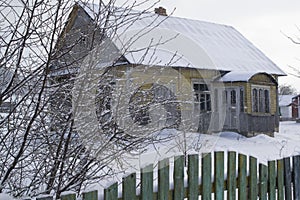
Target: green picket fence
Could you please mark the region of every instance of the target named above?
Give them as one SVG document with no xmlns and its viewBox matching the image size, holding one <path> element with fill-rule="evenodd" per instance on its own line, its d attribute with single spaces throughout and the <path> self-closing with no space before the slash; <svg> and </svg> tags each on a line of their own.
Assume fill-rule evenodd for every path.
<svg viewBox="0 0 300 200">
<path fill-rule="evenodd" d="M 141 169 L 140 174 L 140 181 L 137 186 L 136 172 L 124 177 L 122 183 L 122 196 L 118 198 L 118 183 L 113 184 L 104 190 L 104 200 L 150 200 L 154 199 L 163 200 L 182 200 L 186 198 L 190 200 L 198 200 L 199 196 L 205 200 L 215 199 L 218 200 L 229 199 L 227 200 L 246 199 L 255 200 L 259 199 L 266 200 L 284 199 L 291 200 L 300 200 L 300 156 L 289 157 L 274 161 L 269 161 L 267 165 L 259 163 L 256 158 L 230 151 L 227 154 L 227 163 L 225 163 L 224 152 L 214 152 L 214 156 L 210 153 L 203 154 L 199 161 L 199 155 L 188 155 L 187 160 L 187 177 L 184 177 L 185 164 L 185 160 L 184 156 L 175 156 L 173 165 L 169 165 L 169 159 L 160 160 L 157 167 L 157 180 L 154 180 L 153 165 L 149 165 Z M 97 191 L 82 194 L 82 200 L 98 200 Z M 61 200 L 75 200 L 76 196 L 72 194 L 61 196 Z M 173 166 L 173 178 L 172 185 L 170 182 L 170 166 Z M 157 181 L 157 192 L 153 189 Z M 37 200 L 50 200 L 45 198 Z M 199 177 L 201 177 L 201 183 L 199 183 Z M 187 178 L 187 184 L 185 184 L 185 178 Z M 136 191 L 141 191 L 138 195 Z"/>
</svg>

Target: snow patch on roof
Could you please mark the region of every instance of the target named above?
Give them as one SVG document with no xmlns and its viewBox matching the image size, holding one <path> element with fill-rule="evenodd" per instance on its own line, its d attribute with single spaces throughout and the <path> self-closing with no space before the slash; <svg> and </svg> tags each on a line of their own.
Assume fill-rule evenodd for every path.
<svg viewBox="0 0 300 200">
<path fill-rule="evenodd" d="M 293 95 L 279 95 L 279 106 L 289 106 L 292 102 L 292 98 L 295 96 Z"/>
<path fill-rule="evenodd" d="M 249 81 L 254 75 L 258 74 L 257 72 L 241 71 L 232 71 L 234 72 L 230 72 L 226 74 L 217 81 L 224 82 L 239 82 L 237 81 L 245 82 Z M 260 73 L 264 73 L 266 72 L 262 72 Z"/>
</svg>

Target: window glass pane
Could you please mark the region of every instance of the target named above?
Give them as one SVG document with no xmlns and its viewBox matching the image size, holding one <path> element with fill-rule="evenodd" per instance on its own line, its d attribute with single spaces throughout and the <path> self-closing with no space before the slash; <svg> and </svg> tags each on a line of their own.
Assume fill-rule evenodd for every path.
<svg viewBox="0 0 300 200">
<path fill-rule="evenodd" d="M 200 96 L 200 109 L 201 111 L 205 110 L 205 96 L 206 95 L 202 94 Z"/>
<path fill-rule="evenodd" d="M 265 112 L 268 113 L 270 112 L 270 106 L 269 103 L 270 105 L 269 101 L 270 103 L 269 98 L 269 91 L 267 90 L 264 91 L 265 95 L 264 93 L 265 97 Z"/>
<path fill-rule="evenodd" d="M 211 110 L 211 101 L 210 94 L 206 94 L 206 110 L 209 111 Z"/>
<path fill-rule="evenodd" d="M 258 112 L 258 100 L 257 89 L 254 88 L 253 91 L 253 112 Z"/>
<path fill-rule="evenodd" d="M 236 92 L 237 91 L 233 90 L 231 92 L 231 105 L 236 105 Z"/>
<path fill-rule="evenodd" d="M 208 88 L 207 84 L 202 84 L 194 83 L 193 86 L 195 97 L 195 102 L 201 103 L 196 106 L 200 106 L 200 111 L 204 111 L 209 110 L 210 112 L 211 108 L 211 101 L 210 92 Z"/>
<path fill-rule="evenodd" d="M 243 112 L 244 112 L 244 93 L 243 89 L 240 89 L 240 111 Z"/>
<path fill-rule="evenodd" d="M 264 101 L 264 93 L 262 89 L 259 89 L 259 112 L 265 112 L 264 105 L 265 104 Z"/>
<path fill-rule="evenodd" d="M 199 84 L 195 84 L 193 85 L 194 91 L 199 91 Z"/>
</svg>

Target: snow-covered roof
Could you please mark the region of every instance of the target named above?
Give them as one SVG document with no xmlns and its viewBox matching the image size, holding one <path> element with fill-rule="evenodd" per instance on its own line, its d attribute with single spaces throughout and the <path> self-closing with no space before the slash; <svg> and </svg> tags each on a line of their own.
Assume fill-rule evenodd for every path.
<svg viewBox="0 0 300 200">
<path fill-rule="evenodd" d="M 279 95 L 278 99 L 279 97 L 279 106 L 289 106 L 292 102 L 292 98 L 295 96 L 293 95 Z"/>
<path fill-rule="evenodd" d="M 162 16 L 152 13 L 145 13 L 139 14 L 135 11 L 125 14 L 124 9 L 120 12 L 123 17 L 117 16 L 110 21 L 117 27 L 116 33 L 112 39 L 116 46 L 121 50 L 128 61 L 133 64 L 152 64 L 166 66 L 191 67 L 201 69 L 213 69 L 237 72 L 241 71 L 254 73 L 265 72 L 269 74 L 286 75 L 283 71 L 233 27 L 219 24 L 170 16 Z M 85 10 L 92 18 L 99 10 L 96 5 L 90 5 L 86 6 L 82 5 Z M 122 20 L 128 22 L 120 27 L 116 25 Z M 149 53 L 149 51 L 153 52 L 145 57 L 144 53 Z"/>
<path fill-rule="evenodd" d="M 233 71 L 231 72 L 230 72 L 226 74 L 217 81 L 226 82 L 236 82 L 240 81 L 245 82 L 249 81 L 254 75 L 259 74 L 255 72 L 245 71 Z"/>
</svg>

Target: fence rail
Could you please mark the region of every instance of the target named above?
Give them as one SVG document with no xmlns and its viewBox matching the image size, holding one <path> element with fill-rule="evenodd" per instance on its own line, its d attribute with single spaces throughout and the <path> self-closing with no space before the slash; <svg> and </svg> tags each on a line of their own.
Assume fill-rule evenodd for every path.
<svg viewBox="0 0 300 200">
<path fill-rule="evenodd" d="M 149 165 L 141 169 L 140 174 L 140 181 L 137 187 L 137 182 L 136 173 L 133 173 L 123 178 L 122 185 L 121 197 L 118 197 L 118 183 L 113 184 L 104 190 L 104 200 L 148 200 L 152 199 L 165 200 L 182 200 L 186 198 L 190 200 L 198 200 L 199 196 L 206 200 L 214 199 L 218 200 L 229 199 L 227 200 L 244 199 L 248 199 L 253 200 L 260 199 L 264 200 L 268 199 L 273 200 L 277 199 L 300 200 L 300 156 L 295 156 L 273 161 L 269 161 L 266 165 L 259 163 L 256 158 L 230 151 L 231 152 L 218 152 L 202 154 L 199 160 L 199 155 L 188 155 L 186 169 L 185 166 L 185 160 L 184 156 L 178 156 L 174 158 L 174 163 L 170 166 L 169 159 L 159 160 L 157 175 L 157 191 L 155 187 L 154 169 L 153 165 Z M 98 200 L 98 191 L 93 191 L 82 195 L 82 200 Z M 61 196 L 61 200 L 76 200 L 75 194 Z M 37 198 L 37 200 L 52 200 L 52 196 L 43 198 Z M 173 176 L 170 182 L 170 170 Z M 187 177 L 185 177 L 184 173 L 187 168 Z M 138 195 L 136 191 L 140 191 Z"/>
</svg>

